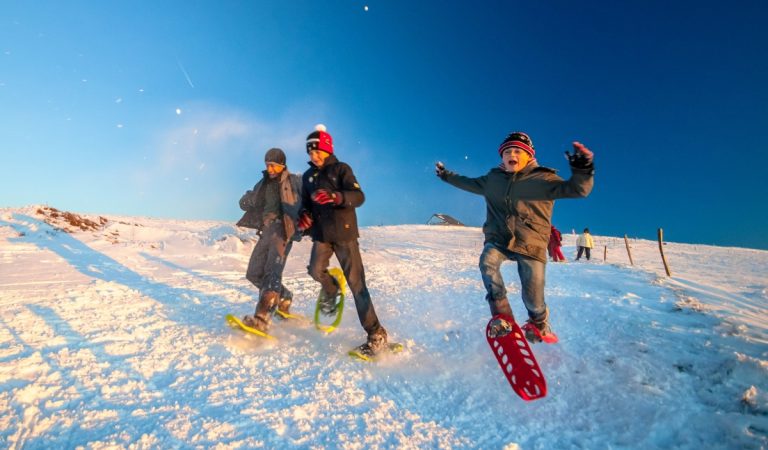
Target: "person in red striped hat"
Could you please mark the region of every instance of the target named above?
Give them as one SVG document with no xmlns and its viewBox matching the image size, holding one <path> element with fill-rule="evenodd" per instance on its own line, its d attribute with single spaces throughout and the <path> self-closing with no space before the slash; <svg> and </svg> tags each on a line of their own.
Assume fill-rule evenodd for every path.
<svg viewBox="0 0 768 450">
<path fill-rule="evenodd" d="M 479 265 L 492 317 L 502 313 L 514 318 L 507 296 L 507 292 L 500 270 L 502 262 L 509 260 L 516 261 L 521 284 L 521 295 L 528 314 L 528 321 L 523 327 L 526 331 L 526 338 L 532 342 L 556 342 L 557 338 L 552 331 L 549 321 L 549 310 L 544 299 L 545 269 L 553 208 L 555 199 L 585 197 L 592 191 L 594 170 L 593 153 L 580 142 L 572 142 L 574 153 L 566 152 L 572 171 L 571 179 L 564 180 L 552 169 L 540 166 L 535 158 L 536 152 L 530 136 L 522 132 L 513 132 L 508 135 L 497 149 L 502 163 L 481 177 L 469 178 L 447 170 L 441 162 L 436 163 L 436 173 L 439 178 L 456 187 L 486 197 L 487 217 L 483 227 L 485 242 Z"/>
</svg>

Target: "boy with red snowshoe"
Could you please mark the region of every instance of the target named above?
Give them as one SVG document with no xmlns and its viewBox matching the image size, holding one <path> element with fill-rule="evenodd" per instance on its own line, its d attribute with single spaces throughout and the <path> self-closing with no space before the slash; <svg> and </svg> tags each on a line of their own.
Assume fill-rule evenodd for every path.
<svg viewBox="0 0 768 450">
<path fill-rule="evenodd" d="M 473 178 L 462 176 L 447 170 L 441 162 L 436 165 L 436 175 L 446 182 L 463 190 L 485 196 L 488 216 L 483 227 L 485 242 L 479 265 L 492 316 L 503 314 L 513 317 L 506 290 L 500 271 L 501 263 L 510 259 L 517 262 L 522 298 L 529 316 L 525 326 L 526 338 L 532 342 L 553 342 L 557 339 L 549 325 L 549 311 L 544 299 L 545 270 L 554 199 L 585 197 L 591 192 L 593 185 L 593 153 L 579 142 L 573 142 L 574 155 L 566 152 L 572 171 L 570 180 L 564 180 L 557 175 L 555 170 L 539 166 L 535 158 L 535 149 L 529 136 L 521 132 L 513 132 L 507 136 L 497 150 L 502 160 L 500 166 L 492 169 L 484 176 Z"/>
</svg>

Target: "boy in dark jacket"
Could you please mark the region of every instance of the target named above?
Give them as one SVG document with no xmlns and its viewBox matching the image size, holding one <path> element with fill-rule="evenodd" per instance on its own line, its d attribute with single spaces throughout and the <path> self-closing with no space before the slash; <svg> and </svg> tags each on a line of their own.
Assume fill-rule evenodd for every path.
<svg viewBox="0 0 768 450">
<path fill-rule="evenodd" d="M 254 316 L 244 316 L 243 323 L 264 332 L 268 330 L 275 305 L 281 313 L 288 314 L 292 299 L 292 293 L 282 282 L 282 275 L 293 241 L 301 238 L 297 225 L 297 220 L 301 202 L 301 178 L 287 170 L 285 154 L 280 148 L 271 148 L 265 155 L 266 169 L 263 173 L 263 178 L 257 183 L 252 191 L 247 191 L 240 200 L 240 207 L 246 212 L 236 225 L 258 229 L 260 236 L 251 256 L 245 277 L 261 291 Z"/>
<path fill-rule="evenodd" d="M 579 142 L 573 142 L 574 155 L 566 151 L 572 170 L 572 178 L 566 181 L 556 175 L 555 170 L 539 166 L 534 156 L 535 152 L 531 139 L 525 133 L 515 132 L 508 135 L 497 150 L 503 162 L 487 174 L 477 178 L 468 178 L 446 170 L 442 163 L 437 163 L 436 172 L 441 179 L 459 188 L 486 197 L 487 217 L 484 225 L 485 243 L 479 264 L 492 316 L 499 314 L 512 315 L 500 269 L 502 262 L 508 260 L 516 260 L 522 289 L 521 294 L 529 316 L 526 326 L 526 336 L 532 343 L 555 338 L 548 321 L 548 309 L 544 300 L 545 268 L 554 200 L 560 198 L 586 197 L 593 188 L 593 153 Z"/>
<path fill-rule="evenodd" d="M 350 166 L 338 160 L 334 155 L 332 139 L 322 124 L 307 137 L 307 149 L 310 159 L 310 167 L 303 175 L 302 213 L 298 225 L 303 230 L 308 230 L 313 240 L 309 269 L 309 274 L 321 284 L 320 302 L 322 313 L 335 314 L 336 298 L 339 287 L 327 271 L 331 256 L 336 255 L 353 295 L 359 319 L 368 336 L 366 342 L 356 349 L 366 356 L 373 356 L 387 346 L 387 333 L 379 322 L 365 282 L 365 275 L 358 243 L 359 234 L 355 209 L 364 203 L 365 197 Z"/>
</svg>

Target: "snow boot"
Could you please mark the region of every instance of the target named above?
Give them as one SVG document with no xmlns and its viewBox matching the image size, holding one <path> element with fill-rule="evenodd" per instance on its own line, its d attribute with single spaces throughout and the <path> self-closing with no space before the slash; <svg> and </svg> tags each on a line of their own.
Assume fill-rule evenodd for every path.
<svg viewBox="0 0 768 450">
<path fill-rule="evenodd" d="M 286 314 L 284 315 L 291 314 L 289 310 L 292 303 L 292 298 L 281 298 L 278 303 L 277 308 L 281 313 Z"/>
<path fill-rule="evenodd" d="M 338 281 L 334 277 L 330 277 L 337 291 L 333 294 L 329 294 L 322 289 L 322 287 L 318 297 L 318 301 L 321 313 L 327 316 L 332 316 L 336 315 L 339 302 L 340 292 Z"/>
<path fill-rule="evenodd" d="M 501 314 L 505 314 L 514 319 L 513 313 L 507 298 L 506 297 L 499 299 L 490 299 L 489 302 L 490 310 L 492 317 Z"/>
<path fill-rule="evenodd" d="M 276 304 L 279 298 L 279 293 L 272 291 L 265 291 L 261 296 L 256 308 L 255 314 L 252 316 L 248 315 L 243 318 L 243 323 L 248 326 L 263 332 L 267 331 L 271 323 L 272 311 Z"/>
<path fill-rule="evenodd" d="M 356 350 L 363 355 L 369 357 L 373 357 L 388 347 L 387 331 L 383 327 L 379 327 L 378 329 L 368 334 L 367 342 L 357 347 Z"/>
<path fill-rule="evenodd" d="M 552 331 L 548 321 L 549 311 L 547 307 L 543 315 L 535 319 L 530 317 L 522 328 L 524 330 L 526 338 L 529 342 L 534 343 L 542 342 L 549 343 L 555 343 L 559 340 Z"/>
<path fill-rule="evenodd" d="M 243 317 L 242 322 L 245 325 L 251 328 L 253 328 L 264 333 L 266 333 L 269 327 L 269 321 L 265 320 L 260 317 L 256 315 L 247 315 Z"/>
</svg>

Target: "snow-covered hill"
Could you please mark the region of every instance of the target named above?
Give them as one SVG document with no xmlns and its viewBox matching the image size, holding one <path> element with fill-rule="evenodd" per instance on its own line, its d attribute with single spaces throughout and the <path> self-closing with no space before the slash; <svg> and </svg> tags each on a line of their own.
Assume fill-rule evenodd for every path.
<svg viewBox="0 0 768 450">
<path fill-rule="evenodd" d="M 768 251 L 675 244 L 664 246 L 674 277 L 666 279 L 655 242 L 631 240 L 635 265 L 630 267 L 622 239 L 598 237 L 592 262 L 572 262 L 574 236 L 566 236 L 567 263 L 549 263 L 546 295 L 560 344 L 533 346 L 550 388 L 547 399 L 526 403 L 513 394 L 487 346 L 483 332 L 489 316 L 477 267 L 483 237 L 480 229 L 407 225 L 363 228 L 361 242 L 371 296 L 391 339 L 404 343 L 407 351 L 370 365 L 348 359 L 345 350 L 365 340 L 350 301 L 340 330 L 328 336 L 298 322 L 275 322 L 276 343 L 263 342 L 231 330 L 222 319 L 227 312 L 243 315 L 253 310 L 256 291 L 243 277 L 256 235 L 225 223 L 125 217 L 78 216 L 81 222 L 41 208 L 0 209 L 0 446 L 4 448 L 634 448 L 766 448 L 768 436 Z M 311 242 L 295 245 L 284 278 L 296 296 L 295 311 L 309 316 L 319 287 L 305 274 Z M 516 316 L 524 317 L 514 263 L 503 266 Z"/>
</svg>

